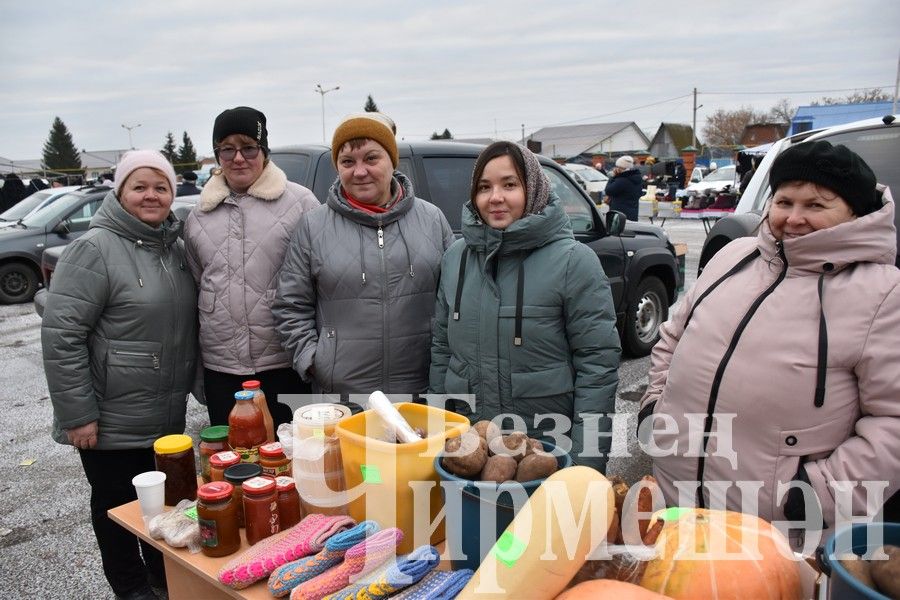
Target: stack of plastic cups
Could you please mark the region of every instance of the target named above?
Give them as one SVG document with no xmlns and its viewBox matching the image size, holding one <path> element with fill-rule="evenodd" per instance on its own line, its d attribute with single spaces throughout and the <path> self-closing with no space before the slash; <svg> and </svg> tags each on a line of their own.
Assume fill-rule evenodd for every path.
<svg viewBox="0 0 900 600">
<path fill-rule="evenodd" d="M 329 515 L 346 515 L 348 511 L 348 504 L 340 446 L 335 429 L 338 422 L 352 414 L 348 407 L 338 404 L 321 403 L 302 407 L 295 412 L 293 424 L 293 476 L 300 496 L 304 514 L 318 513 Z"/>
</svg>

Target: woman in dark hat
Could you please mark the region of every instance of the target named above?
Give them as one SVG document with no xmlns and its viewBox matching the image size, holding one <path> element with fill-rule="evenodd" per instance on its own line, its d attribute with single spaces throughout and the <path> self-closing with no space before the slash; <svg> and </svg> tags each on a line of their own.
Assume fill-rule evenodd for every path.
<svg viewBox="0 0 900 600">
<path fill-rule="evenodd" d="M 725 507 L 737 511 L 758 501 L 758 515 L 769 521 L 793 521 L 791 531 L 830 529 L 853 515 L 869 514 L 900 487 L 900 280 L 896 266 L 895 206 L 887 189 L 876 185 L 875 175 L 862 159 L 846 147 L 821 141 L 793 146 L 776 158 L 770 170 L 771 197 L 757 238 L 739 238 L 718 253 L 661 331 L 661 340 L 653 350 L 649 385 L 641 404 L 642 436 L 650 434 L 657 449 L 668 449 L 654 457 L 654 473 L 669 504 Z M 792 535 L 792 544 L 799 544 L 803 535 Z M 675 482 L 693 484 L 685 492 Z"/>
<path fill-rule="evenodd" d="M 284 172 L 269 160 L 266 119 L 263 113 L 251 107 L 239 107 L 223 111 L 216 119 L 213 130 L 213 147 L 219 167 L 203 188 L 199 202 L 187 218 L 185 236 L 188 263 L 199 287 L 200 345 L 204 369 L 204 392 L 211 425 L 225 425 L 234 403 L 234 393 L 240 390 L 244 380 L 259 380 L 265 393 L 275 426 L 292 421 L 292 412 L 288 406 L 277 401 L 279 394 L 307 394 L 309 389 L 292 370 L 290 356 L 283 348 L 276 332 L 272 312 L 276 279 L 292 232 L 303 213 L 320 205 L 311 191 L 288 180 Z"/>
</svg>

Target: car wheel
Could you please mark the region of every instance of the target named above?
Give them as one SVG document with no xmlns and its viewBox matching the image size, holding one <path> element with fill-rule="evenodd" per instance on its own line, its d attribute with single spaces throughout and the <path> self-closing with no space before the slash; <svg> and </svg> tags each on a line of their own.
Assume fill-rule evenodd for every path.
<svg viewBox="0 0 900 600">
<path fill-rule="evenodd" d="M 27 302 L 32 300 L 38 288 L 38 274 L 28 264 L 21 262 L 12 262 L 0 266 L 0 303 L 9 304 Z"/>
<path fill-rule="evenodd" d="M 623 345 L 626 352 L 635 357 L 640 357 L 648 354 L 659 339 L 659 327 L 668 317 L 668 297 L 665 286 L 657 277 L 647 276 L 641 280 L 632 299 L 627 312 L 623 338 Z"/>
</svg>

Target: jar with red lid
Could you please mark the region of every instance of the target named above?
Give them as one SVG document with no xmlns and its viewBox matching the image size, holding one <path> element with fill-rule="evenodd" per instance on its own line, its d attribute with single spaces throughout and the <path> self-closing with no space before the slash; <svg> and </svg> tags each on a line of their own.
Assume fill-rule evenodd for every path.
<svg viewBox="0 0 900 600">
<path fill-rule="evenodd" d="M 239 527 L 245 527 L 244 511 L 243 506 L 243 490 L 242 485 L 244 482 L 261 475 L 261 469 L 258 464 L 246 463 L 240 463 L 228 467 L 224 473 L 225 480 L 234 486 L 233 496 L 237 507 Z"/>
<path fill-rule="evenodd" d="M 201 476 L 203 481 L 207 483 L 211 481 L 209 458 L 219 452 L 230 450 L 228 442 L 228 426 L 209 426 L 202 430 L 200 434 L 201 441 L 199 447 L 199 452 L 201 467 Z"/>
<path fill-rule="evenodd" d="M 201 550 L 206 556 L 215 557 L 225 556 L 234 553 L 240 548 L 241 542 L 237 517 L 237 507 L 233 497 L 233 486 L 229 483 L 221 481 L 204 484 L 199 488 L 197 509 L 198 521 L 201 537 Z"/>
<path fill-rule="evenodd" d="M 209 460 L 209 468 L 211 481 L 225 481 L 224 473 L 227 468 L 240 463 L 241 459 L 238 454 L 229 450 L 213 454 Z"/>
<path fill-rule="evenodd" d="M 297 524 L 303 518 L 299 494 L 293 478 L 285 476 L 278 476 L 276 480 L 277 501 L 279 514 L 279 520 L 280 530 L 283 531 Z"/>
<path fill-rule="evenodd" d="M 264 475 L 276 478 L 280 476 L 291 476 L 291 460 L 286 457 L 281 443 L 277 442 L 273 442 L 259 447 L 259 463 L 262 468 Z"/>
<path fill-rule="evenodd" d="M 255 477 L 242 483 L 244 516 L 247 542 L 252 545 L 279 531 L 279 516 L 275 480 L 265 477 Z"/>
</svg>

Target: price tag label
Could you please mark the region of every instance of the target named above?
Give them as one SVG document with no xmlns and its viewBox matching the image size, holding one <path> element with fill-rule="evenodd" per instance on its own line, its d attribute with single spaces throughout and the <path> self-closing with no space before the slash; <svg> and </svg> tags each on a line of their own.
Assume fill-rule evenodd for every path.
<svg viewBox="0 0 900 600">
<path fill-rule="evenodd" d="M 314 430 L 313 428 L 313 437 L 319 439 L 323 439 L 324 437 L 324 430 L 319 428 L 315 428 Z"/>
<path fill-rule="evenodd" d="M 365 483 L 374 484 L 381 484 L 382 480 L 379 467 L 372 465 L 361 465 L 360 467 L 364 484 Z"/>
<path fill-rule="evenodd" d="M 513 567 L 517 561 L 522 555 L 526 548 L 526 544 L 510 532 L 506 531 L 498 539 L 492 550 L 494 556 L 508 567 Z"/>
<path fill-rule="evenodd" d="M 198 517 L 196 505 L 188 508 L 183 511 L 183 514 L 192 520 L 197 521 Z"/>
<path fill-rule="evenodd" d="M 677 521 L 685 514 L 694 512 L 694 510 L 690 508 L 678 507 L 670 507 L 655 514 L 661 519 L 667 522 L 672 522 Z"/>
</svg>

